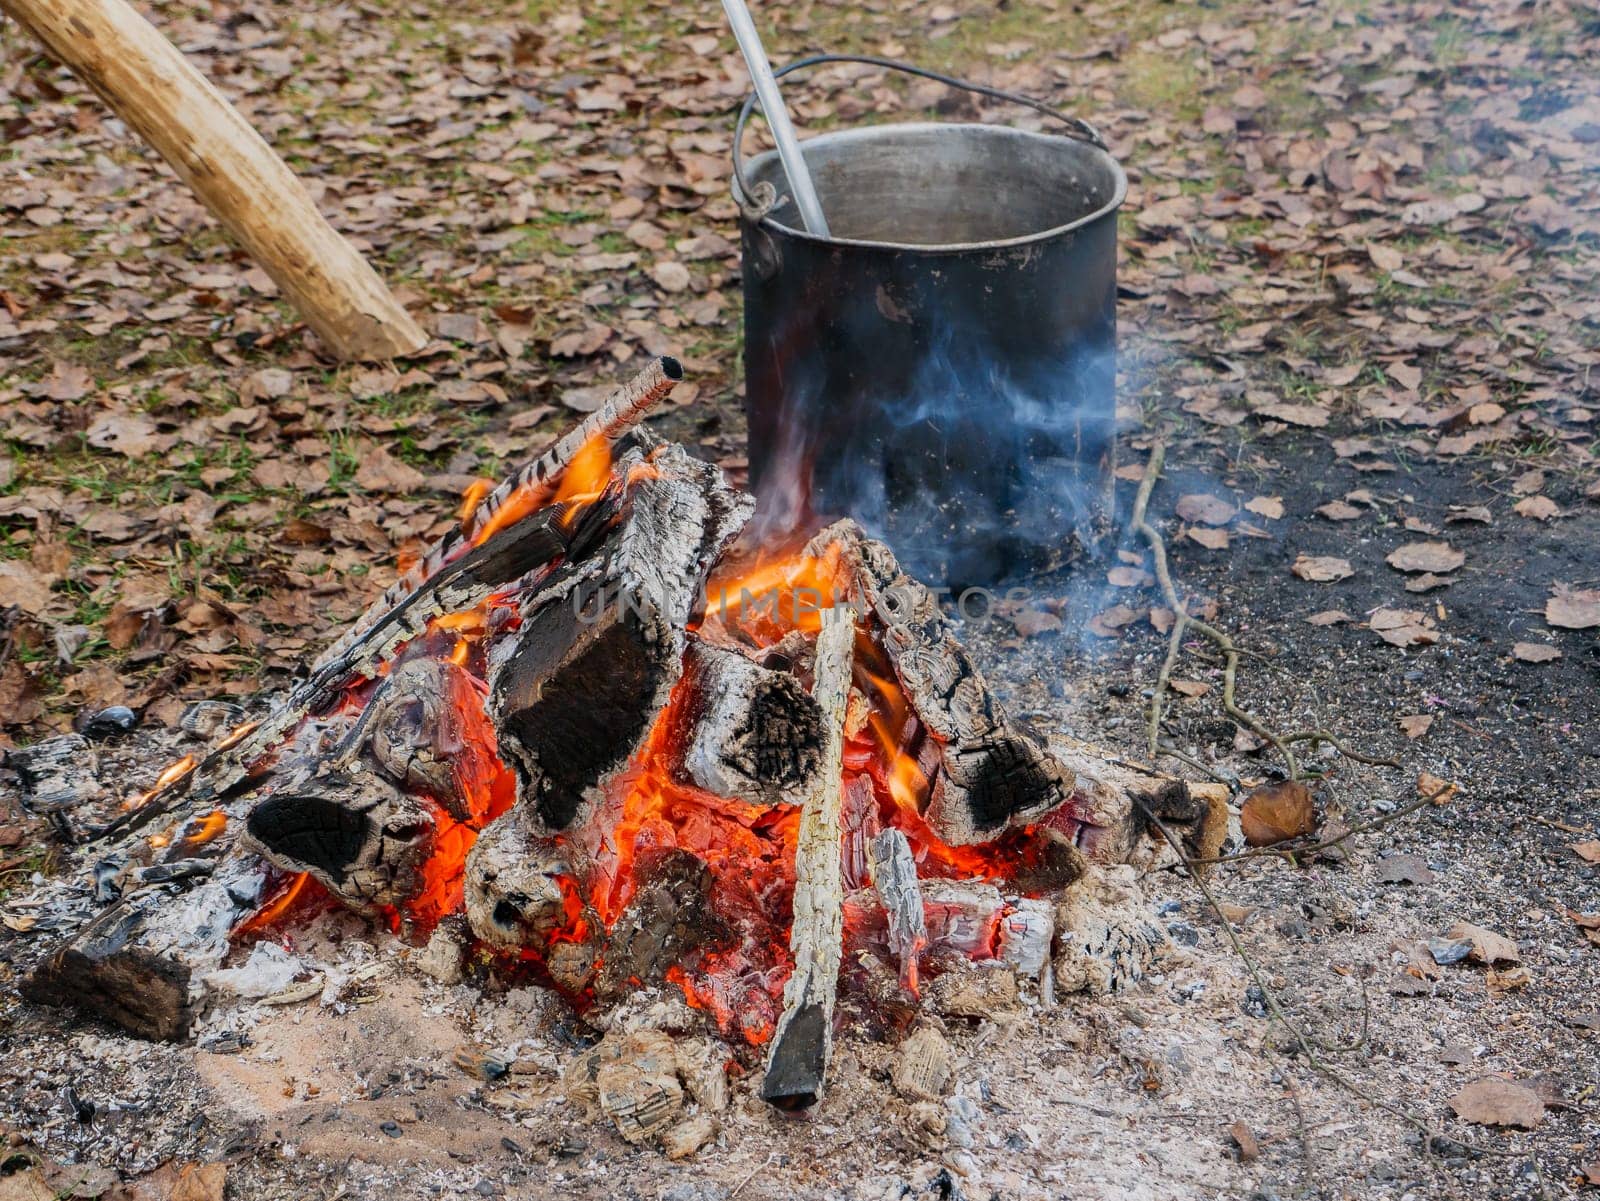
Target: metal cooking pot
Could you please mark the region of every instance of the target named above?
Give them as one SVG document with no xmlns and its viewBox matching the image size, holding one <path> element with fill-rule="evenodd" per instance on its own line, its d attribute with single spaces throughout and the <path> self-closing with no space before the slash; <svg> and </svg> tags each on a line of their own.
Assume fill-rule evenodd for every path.
<svg viewBox="0 0 1600 1201">
<path fill-rule="evenodd" d="M 862 62 L 918 74 L 1027 105 L 1062 122 L 1061 135 L 980 124 L 890 124 L 815 135 L 802 144 L 833 236 L 824 239 L 804 232 L 775 151 L 742 162 L 737 148 L 754 101 L 746 100 L 734 138 L 735 195 L 741 207 L 746 383 L 752 481 L 768 513 L 851 515 L 890 542 L 909 571 L 952 587 L 986 584 L 1061 563 L 1090 542 L 1107 509 L 1114 428 L 1116 219 L 1127 189 L 1126 176 L 1091 126 L 1030 100 L 874 57 L 826 55 L 790 64 L 778 76 L 822 62 Z"/>
</svg>

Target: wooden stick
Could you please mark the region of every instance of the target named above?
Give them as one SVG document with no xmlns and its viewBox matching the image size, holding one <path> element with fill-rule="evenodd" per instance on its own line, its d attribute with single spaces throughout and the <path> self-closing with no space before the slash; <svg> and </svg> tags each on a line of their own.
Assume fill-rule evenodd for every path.
<svg viewBox="0 0 1600 1201">
<path fill-rule="evenodd" d="M 275 282 L 328 347 L 341 359 L 382 360 L 419 351 L 428 339 L 358 252 L 323 218 L 306 189 L 251 126 L 170 42 L 123 0 L 0 0 L 0 8 L 44 43 L 52 55 L 90 86 L 128 126 L 151 145 Z"/>
<path fill-rule="evenodd" d="M 869 868 L 872 884 L 887 914 L 889 946 L 899 960 L 901 985 L 915 995 L 919 990 L 919 957 L 929 944 L 922 893 L 918 881 L 915 862 L 906 835 L 899 828 L 889 827 L 872 839 L 869 850 Z"/>
<path fill-rule="evenodd" d="M 842 910 L 841 823 L 843 732 L 853 666 L 855 625 L 851 609 L 843 606 L 823 610 L 815 660 L 813 695 L 826 717 L 822 774 L 802 805 L 795 861 L 795 888 L 790 946 L 796 964 L 784 990 L 785 1007 L 776 1029 L 761 1092 L 762 1098 L 780 1108 L 797 1109 L 813 1105 L 822 1095 L 831 1046 L 832 1020 L 842 949 Z"/>
</svg>

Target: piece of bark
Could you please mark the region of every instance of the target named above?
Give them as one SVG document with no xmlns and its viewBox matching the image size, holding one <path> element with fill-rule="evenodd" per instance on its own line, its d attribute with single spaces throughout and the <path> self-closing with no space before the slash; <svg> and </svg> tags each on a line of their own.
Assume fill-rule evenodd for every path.
<svg viewBox="0 0 1600 1201">
<path fill-rule="evenodd" d="M 938 1101 L 948 1090 L 954 1075 L 954 1052 L 945 1036 L 932 1026 L 926 1025 L 918 1028 L 900 1045 L 891 1074 L 892 1083 L 896 1091 L 909 1100 L 924 1101 Z"/>
<path fill-rule="evenodd" d="M 178 50 L 124 0 L 0 0 L 0 8 L 45 43 L 52 55 L 82 79 L 159 154 L 276 283 L 293 306 L 335 354 L 344 359 L 382 360 L 422 350 L 428 339 L 363 258 L 324 218 L 305 188 L 263 139 Z"/>
<path fill-rule="evenodd" d="M 784 1009 L 774 1034 L 761 1089 L 763 1099 L 780 1108 L 795 1109 L 813 1105 L 823 1093 L 832 1039 L 832 1020 L 842 948 L 841 792 L 844 724 L 852 674 L 855 628 L 852 611 L 843 607 L 824 610 L 816 649 L 813 696 L 824 715 L 825 746 L 819 778 L 802 806 L 795 858 L 795 885 L 790 943 L 795 965 L 784 990 Z"/>
<path fill-rule="evenodd" d="M 1009 964 L 993 963 L 978 964 L 965 959 L 954 960 L 950 969 L 937 976 L 928 988 L 928 1003 L 935 1012 L 945 1016 L 982 1020 L 1019 1009 L 1020 997 L 1015 969 Z"/>
<path fill-rule="evenodd" d="M 919 960 L 928 943 L 923 900 L 915 865 L 906 835 L 896 827 L 882 830 L 869 845 L 869 872 L 872 885 L 886 912 L 889 947 L 898 961 L 902 986 L 915 994 L 919 988 Z"/>
<path fill-rule="evenodd" d="M 1073 774 L 1051 756 L 1038 736 L 1008 716 L 953 633 L 930 590 L 902 572 L 887 545 L 864 537 L 852 521 L 834 524 L 813 539 L 806 552 L 820 558 L 830 544 L 842 544 L 847 574 L 874 619 L 874 632 L 913 713 L 932 740 L 939 766 L 932 776 L 923 815 L 944 842 L 957 846 L 993 840 L 1007 829 L 1034 821 L 1065 803 L 1073 792 Z"/>
<path fill-rule="evenodd" d="M 603 797 L 606 779 L 623 768 L 643 744 L 681 676 L 687 624 L 709 568 L 749 517 L 752 501 L 730 489 L 717 469 L 692 459 L 680 447 L 668 445 L 651 454 L 654 475 L 634 485 L 620 523 L 585 570 L 530 596 L 521 608 L 518 634 L 493 648 L 490 666 L 490 713 L 496 727 L 501 756 L 518 774 L 518 806 L 530 808 L 545 832 L 556 833 L 582 821 Z"/>
<path fill-rule="evenodd" d="M 221 965 L 227 954 L 229 933 L 259 903 L 267 868 L 252 856 L 239 856 L 224 872 L 185 891 L 168 885 L 125 898 L 95 917 L 24 978 L 18 991 L 34 1003 L 71 1007 L 98 1017 L 139 1038 L 173 1042 L 187 1037 L 203 993 L 198 979 Z"/>
<path fill-rule="evenodd" d="M 793 803 L 813 787 L 821 762 L 824 739 L 822 711 L 793 674 L 764 668 L 737 650 L 713 645 L 691 635 L 683 666 L 685 691 L 680 708 L 685 733 L 677 740 L 679 777 L 716 796 L 764 804 Z"/>
<path fill-rule="evenodd" d="M 307 872 L 354 910 L 370 914 L 385 906 L 398 906 L 418 896 L 423 886 L 422 870 L 434 850 L 438 811 L 424 799 L 406 794 L 380 773 L 358 764 L 348 769 L 301 777 L 283 784 L 251 810 L 245 822 L 246 843 L 269 861 L 291 872 Z"/>
</svg>

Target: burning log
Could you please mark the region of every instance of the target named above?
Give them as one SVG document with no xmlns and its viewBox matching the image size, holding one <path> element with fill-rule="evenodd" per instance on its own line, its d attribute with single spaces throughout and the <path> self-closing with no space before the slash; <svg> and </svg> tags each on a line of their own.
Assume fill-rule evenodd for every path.
<svg viewBox="0 0 1600 1201">
<path fill-rule="evenodd" d="M 866 538 L 852 522 L 840 522 L 813 539 L 809 552 L 820 555 L 829 543 L 843 543 L 852 583 L 860 589 L 865 605 L 881 625 L 880 643 L 913 715 L 931 739 L 932 776 L 923 816 L 944 842 L 954 846 L 991 841 L 1009 829 L 1027 823 L 1061 806 L 1073 793 L 1073 774 L 1049 754 L 1041 739 L 1007 715 L 952 632 L 931 591 L 902 571 L 886 545 Z"/>
<path fill-rule="evenodd" d="M 557 585 L 532 592 L 520 607 L 521 630 L 491 664 L 489 708 L 499 735 L 501 755 L 517 773 L 519 804 L 531 808 L 545 832 L 556 833 L 582 820 L 603 794 L 605 779 L 625 766 L 643 744 L 682 673 L 687 624 L 710 566 L 748 519 L 752 503 L 729 488 L 715 468 L 692 459 L 678 446 L 665 446 L 651 456 L 654 478 L 642 478 L 632 489 L 624 517 L 585 567 Z"/>
<path fill-rule="evenodd" d="M 713 795 L 769 804 L 792 802 L 815 787 L 826 739 L 822 710 L 793 675 L 761 666 L 741 652 L 690 637 L 684 663 L 685 700 L 682 717 L 689 730 L 681 742 L 680 777 Z"/>
<path fill-rule="evenodd" d="M 795 860 L 795 884 L 790 945 L 795 964 L 784 991 L 784 1010 L 775 1032 L 761 1091 L 764 1100 L 785 1109 L 807 1108 L 822 1096 L 832 1040 L 832 1021 L 842 949 L 841 782 L 844 730 L 852 674 L 855 628 L 852 612 L 843 607 L 824 610 L 815 657 L 813 696 L 826 718 L 822 774 L 803 804 Z"/>
<path fill-rule="evenodd" d="M 421 894 L 425 868 L 433 852 L 438 824 L 434 809 L 423 799 L 403 792 L 381 773 L 360 766 L 304 777 L 281 786 L 251 810 L 246 820 L 246 843 L 269 861 L 292 872 L 306 872 L 357 911 L 374 914 L 380 907 L 399 905 Z"/>
<path fill-rule="evenodd" d="M 562 845 L 531 830 L 527 810 L 514 809 L 484 829 L 466 858 L 465 909 L 472 933 L 489 944 L 508 949 L 543 946 L 554 933 L 570 923 L 568 895 L 562 884 L 574 871 Z"/>
<path fill-rule="evenodd" d="M 306 717 L 319 712 L 335 699 L 342 684 L 388 655 L 396 646 L 419 633 L 431 617 L 472 608 L 493 590 L 566 556 L 608 522 L 607 506 L 591 504 L 570 529 L 562 523 L 567 510 L 553 506 L 556 482 L 586 445 L 609 445 L 625 435 L 683 376 L 677 360 L 662 356 L 611 395 L 604 404 L 554 446 L 501 482 L 467 517 L 460 528 L 444 536 L 320 658 L 314 670 L 264 721 L 224 740 L 197 768 L 167 783 L 140 808 L 102 830 L 101 838 L 139 827 L 183 800 L 204 801 L 233 792 L 246 780 L 252 768 Z"/>
</svg>

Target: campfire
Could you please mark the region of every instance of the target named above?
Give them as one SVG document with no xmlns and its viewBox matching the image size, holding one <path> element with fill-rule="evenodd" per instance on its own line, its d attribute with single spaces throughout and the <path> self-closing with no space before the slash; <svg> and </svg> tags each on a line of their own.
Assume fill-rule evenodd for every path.
<svg viewBox="0 0 1600 1201">
<path fill-rule="evenodd" d="M 1097 867 L 1159 853 L 1149 825 L 1158 818 L 1204 856 L 1220 838 L 1220 806 L 1197 791 L 1063 737 L 1044 738 L 1008 715 L 958 641 L 930 591 L 900 570 L 890 550 L 847 521 L 757 545 L 747 530 L 754 502 L 681 447 L 655 439 L 638 422 L 682 374 L 660 359 L 543 455 L 496 486 L 470 489 L 453 531 L 421 556 L 264 719 L 234 728 L 204 758 L 179 761 L 104 831 L 95 889 L 105 908 L 35 970 L 26 987 L 33 1000 L 79 1005 L 147 1038 L 183 1039 L 208 1001 L 200 978 L 246 946 L 269 944 L 336 903 L 387 927 L 439 973 L 485 964 L 558 990 L 578 1012 L 594 1017 L 647 989 L 677 993 L 760 1071 L 760 1095 L 778 1107 L 806 1107 L 823 1096 L 832 1033 L 845 1022 L 897 1037 L 912 1028 L 923 993 L 980 966 L 1001 964 L 1047 1001 L 1058 984 L 1114 986 L 1163 935 L 1152 925 L 1130 939 L 1110 937 L 1081 880 Z"/>
</svg>

